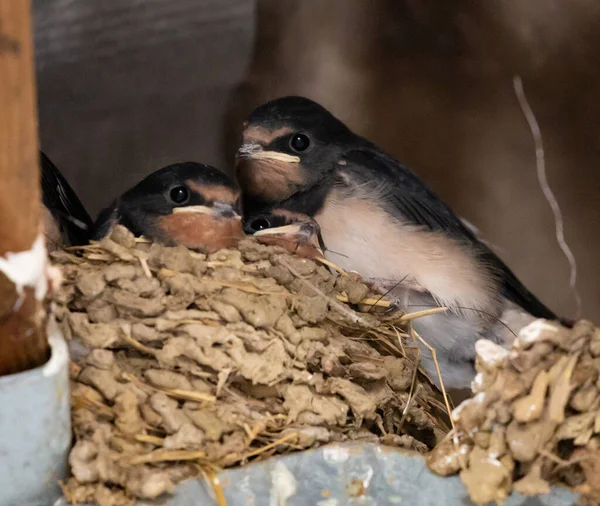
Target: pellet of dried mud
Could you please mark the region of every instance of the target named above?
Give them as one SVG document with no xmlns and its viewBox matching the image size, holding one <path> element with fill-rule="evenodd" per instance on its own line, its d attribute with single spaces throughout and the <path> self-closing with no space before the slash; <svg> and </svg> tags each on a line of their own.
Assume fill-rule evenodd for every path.
<svg viewBox="0 0 600 506">
<path fill-rule="evenodd" d="M 474 397 L 464 402 L 453 411 L 455 432 L 445 439 L 427 458 L 431 470 L 443 476 L 459 473 L 473 501 L 479 504 L 503 500 L 514 490 L 525 495 L 547 494 L 553 485 L 566 486 L 584 495 L 589 504 L 597 504 L 600 499 L 600 348 L 600 330 L 590 322 L 580 321 L 571 330 L 553 322 L 538 320 L 523 328 L 510 351 L 487 341 L 479 341 L 476 346 L 478 374 L 473 384 Z"/>
<path fill-rule="evenodd" d="M 316 262 L 297 257 L 280 248 L 262 245 L 248 238 L 236 248 L 207 256 L 179 247 L 165 247 L 135 239 L 125 228 L 117 227 L 110 237 L 77 253 L 59 251 L 52 254 L 53 263 L 61 266 L 65 282 L 54 303 L 59 323 L 72 348 L 72 412 L 75 442 L 69 458 L 72 476 L 64 486 L 67 499 L 73 503 L 91 501 L 103 504 L 133 504 L 134 498 L 153 498 L 171 491 L 177 482 L 205 471 L 245 464 L 255 460 L 329 443 L 357 440 L 378 442 L 425 453 L 448 430 L 442 415 L 439 394 L 416 368 L 417 350 L 403 341 L 398 312 L 382 312 L 365 304 L 365 298 L 378 299 L 357 275 L 339 276 Z"/>
</svg>

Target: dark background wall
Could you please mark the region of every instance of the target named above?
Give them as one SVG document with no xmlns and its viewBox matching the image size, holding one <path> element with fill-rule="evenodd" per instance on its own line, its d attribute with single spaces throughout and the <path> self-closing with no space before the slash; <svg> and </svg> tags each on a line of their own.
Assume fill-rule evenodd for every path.
<svg viewBox="0 0 600 506">
<path fill-rule="evenodd" d="M 145 175 L 170 163 L 190 159 L 223 167 L 221 144 L 224 112 L 232 89 L 242 79 L 252 53 L 255 5 L 251 0 L 34 0 L 39 101 L 40 135 L 43 149 L 67 175 L 93 214 Z"/>
<path fill-rule="evenodd" d="M 321 102 L 351 126 L 403 160 L 433 186 L 457 212 L 477 225 L 521 278 L 554 309 L 572 317 L 576 309 L 568 287 L 569 267 L 555 242 L 553 217 L 536 180 L 533 141 L 513 92 L 512 75 L 520 74 L 544 135 L 549 180 L 564 211 L 566 234 L 578 261 L 584 316 L 600 318 L 600 201 L 600 5 L 592 0 L 491 0 L 487 2 L 420 0 L 258 0 L 106 0 L 97 3 L 78 0 L 35 0 L 41 145 L 64 171 L 93 212 L 150 171 L 177 160 L 192 159 L 230 169 L 242 119 L 264 100 L 287 94 L 302 94 Z"/>
</svg>

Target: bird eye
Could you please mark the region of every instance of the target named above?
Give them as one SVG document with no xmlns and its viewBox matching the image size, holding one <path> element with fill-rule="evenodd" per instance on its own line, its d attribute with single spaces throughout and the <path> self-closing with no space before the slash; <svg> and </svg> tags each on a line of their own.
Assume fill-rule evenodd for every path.
<svg viewBox="0 0 600 506">
<path fill-rule="evenodd" d="M 305 134 L 301 133 L 296 133 L 291 136 L 289 143 L 291 149 L 296 152 L 302 152 L 306 150 L 310 145 L 310 141 L 309 137 Z"/>
<path fill-rule="evenodd" d="M 188 201 L 190 197 L 189 190 L 184 186 L 176 186 L 170 190 L 169 196 L 172 202 L 178 205 L 182 205 Z"/>
<path fill-rule="evenodd" d="M 270 228 L 271 224 L 269 220 L 265 218 L 259 218 L 254 220 L 250 223 L 250 227 L 254 232 Z"/>
</svg>

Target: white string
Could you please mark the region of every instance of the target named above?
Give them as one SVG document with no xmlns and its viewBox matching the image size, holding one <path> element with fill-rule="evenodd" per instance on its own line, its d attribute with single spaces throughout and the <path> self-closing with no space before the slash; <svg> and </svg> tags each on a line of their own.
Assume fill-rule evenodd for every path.
<svg viewBox="0 0 600 506">
<path fill-rule="evenodd" d="M 557 200 L 550 187 L 547 178 L 545 162 L 545 156 L 541 132 L 538 123 L 526 97 L 523 87 L 521 76 L 514 76 L 513 83 L 515 93 L 522 111 L 529 125 L 533 137 L 535 148 L 537 175 L 539 184 L 542 189 L 543 193 L 551 208 L 554 216 L 556 231 L 556 239 L 570 266 L 570 280 L 569 284 L 576 302 L 576 319 L 581 317 L 582 303 L 580 295 L 576 287 L 577 275 L 577 265 L 576 260 L 572 251 L 565 239 L 564 232 L 564 222 L 561 210 Z"/>
</svg>

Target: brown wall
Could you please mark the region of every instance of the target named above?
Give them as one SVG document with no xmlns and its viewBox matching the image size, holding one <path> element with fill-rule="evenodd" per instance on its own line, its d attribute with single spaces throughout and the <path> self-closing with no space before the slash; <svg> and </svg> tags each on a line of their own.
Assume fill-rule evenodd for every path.
<svg viewBox="0 0 600 506">
<path fill-rule="evenodd" d="M 256 5 L 251 0 L 151 0 L 142 5 L 132 0 L 107 0 L 101 3 L 37 0 L 41 141 L 49 154 L 62 166 L 93 211 L 148 172 L 175 160 L 194 159 L 230 169 L 242 119 L 259 103 L 283 94 L 301 94 L 320 101 L 358 132 L 372 139 L 417 171 L 462 215 L 478 226 L 518 275 L 554 309 L 571 317 L 576 310 L 568 286 L 568 266 L 555 241 L 553 217 L 536 181 L 533 141 L 512 90 L 512 76 L 519 72 L 542 129 L 546 148 L 548 177 L 564 212 L 567 238 L 577 258 L 585 314 L 600 319 L 600 286 L 597 263 L 600 251 L 600 127 L 600 4 L 591 0 L 490 0 L 485 2 L 422 0 L 259 0 Z"/>
</svg>

